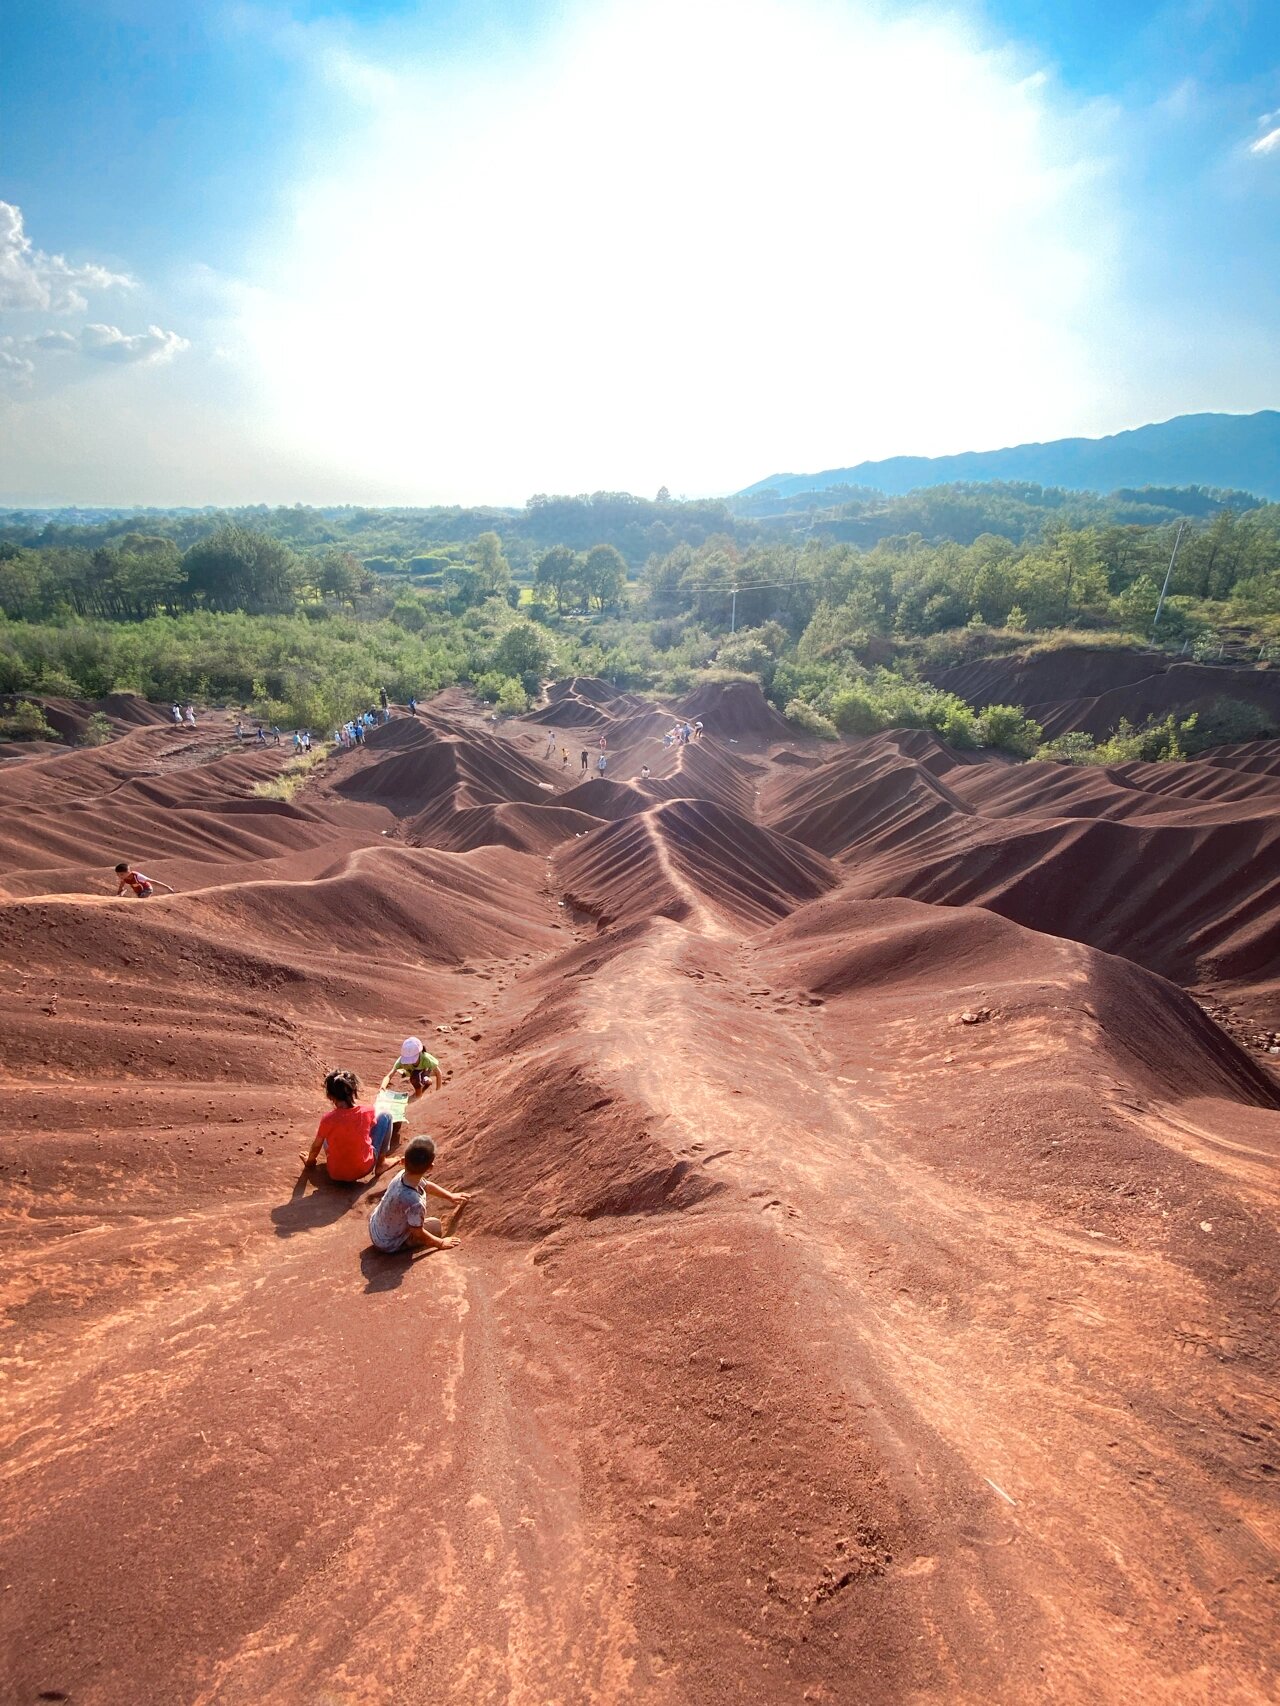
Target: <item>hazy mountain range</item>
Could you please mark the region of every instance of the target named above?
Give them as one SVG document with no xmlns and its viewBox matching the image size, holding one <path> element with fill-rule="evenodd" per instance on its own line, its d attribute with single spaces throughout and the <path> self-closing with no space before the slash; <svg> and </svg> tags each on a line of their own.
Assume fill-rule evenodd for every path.
<svg viewBox="0 0 1280 1706">
<path fill-rule="evenodd" d="M 1247 415 L 1203 413 L 1183 416 L 1098 439 L 1073 438 L 936 457 L 900 456 L 807 474 L 776 474 L 745 488 L 738 496 L 754 496 L 769 492 L 788 498 L 844 486 L 870 487 L 891 495 L 954 482 L 1019 481 L 1104 494 L 1122 488 L 1200 486 L 1233 488 L 1280 501 L 1280 412 L 1267 410 Z"/>
</svg>

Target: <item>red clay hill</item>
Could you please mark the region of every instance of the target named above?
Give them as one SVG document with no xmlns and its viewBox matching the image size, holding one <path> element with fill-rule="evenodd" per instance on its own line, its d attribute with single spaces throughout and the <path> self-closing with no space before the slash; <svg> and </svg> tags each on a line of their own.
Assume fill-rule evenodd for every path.
<svg viewBox="0 0 1280 1706">
<path fill-rule="evenodd" d="M 183 732 L 143 717 L 101 749 L 43 752 L 0 767 L 5 1369 L 4 1699 L 94 1706 L 649 1703 L 1264 1703 L 1280 1687 L 1280 1396 L 1276 948 L 1280 754 L 1265 742 L 1176 764 L 1089 770 L 956 753 L 918 731 L 829 746 L 798 740 L 750 685 L 703 688 L 676 710 L 704 721 L 703 740 L 664 749 L 673 710 L 585 678 L 557 685 L 533 717 L 495 724 L 455 691 L 328 761 L 290 802 L 262 795 L 284 754 L 239 748 L 224 720 Z M 300 1175 L 327 1065 L 353 1067 L 372 1092 L 410 1031 L 441 1056 L 447 1083 L 408 1117 L 438 1140 L 440 1182 L 470 1191 L 456 1249 L 411 1263 L 370 1249 L 367 1192 Z M 178 889 L 142 902 L 113 898 L 119 857 Z M 1093 702 L 1143 685 L 1127 659 L 1080 690 Z M 578 774 L 605 735 L 608 779 Z"/>
</svg>

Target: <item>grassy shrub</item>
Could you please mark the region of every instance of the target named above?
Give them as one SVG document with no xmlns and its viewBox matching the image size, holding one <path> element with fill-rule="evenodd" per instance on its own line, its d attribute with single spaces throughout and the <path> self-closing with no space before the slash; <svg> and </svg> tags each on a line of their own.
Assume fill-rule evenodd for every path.
<svg viewBox="0 0 1280 1706">
<path fill-rule="evenodd" d="M 275 778 L 255 784 L 251 792 L 257 797 L 291 801 L 324 764 L 330 753 L 330 746 L 326 743 L 314 743 L 310 752 L 300 754 L 290 759 Z"/>
<path fill-rule="evenodd" d="M 12 741 L 31 740 L 60 741 L 61 736 L 47 721 L 40 705 L 28 700 L 19 700 L 0 716 L 0 739 Z"/>
<path fill-rule="evenodd" d="M 804 700 L 796 699 L 789 702 L 783 713 L 785 719 L 801 732 L 829 740 L 839 739 L 838 731 L 832 721 Z"/>
<path fill-rule="evenodd" d="M 515 677 L 502 674 L 495 670 L 476 677 L 472 683 L 472 690 L 484 701 L 495 704 L 503 714 L 518 714 L 529 708 L 529 697 L 522 682 Z"/>
<path fill-rule="evenodd" d="M 1163 720 L 1151 718 L 1140 729 L 1124 718 L 1104 741 L 1096 742 L 1084 731 L 1074 731 L 1042 745 L 1034 754 L 1035 759 L 1064 761 L 1075 764 L 1115 765 L 1138 762 L 1178 762 L 1188 757 L 1188 742 L 1194 737 L 1198 720 L 1195 714 L 1181 721 L 1172 712 Z"/>
<path fill-rule="evenodd" d="M 518 715 L 527 710 L 529 705 L 529 697 L 521 681 L 508 677 L 503 683 L 496 700 L 496 707 L 499 712 L 508 715 Z"/>
<path fill-rule="evenodd" d="M 1083 731 L 1071 731 L 1041 745 L 1032 756 L 1038 761 L 1086 764 L 1097 762 L 1095 741 L 1091 735 Z"/>
<path fill-rule="evenodd" d="M 1195 753 L 1214 745 L 1239 743 L 1273 738 L 1280 734 L 1276 721 L 1266 710 L 1242 701 L 1224 697 L 1216 700 L 1197 721 L 1195 729 L 1187 732 L 1186 744 L 1188 752 Z"/>
<path fill-rule="evenodd" d="M 1009 705 L 989 705 L 982 709 L 976 720 L 976 733 L 980 745 L 1010 752 L 1025 758 L 1032 757 L 1043 742 L 1043 730 L 1040 724 L 1026 715 L 1020 707 Z"/>
<path fill-rule="evenodd" d="M 884 726 L 879 705 L 869 688 L 858 685 L 843 688 L 832 694 L 828 701 L 832 721 L 839 732 L 852 735 L 872 734 Z M 791 720 L 790 705 L 784 714 Z M 803 703 L 797 699 L 792 704 Z"/>
<path fill-rule="evenodd" d="M 86 747 L 97 747 L 105 744 L 113 738 L 114 730 L 108 718 L 100 712 L 94 712 L 89 717 L 79 743 Z"/>
</svg>

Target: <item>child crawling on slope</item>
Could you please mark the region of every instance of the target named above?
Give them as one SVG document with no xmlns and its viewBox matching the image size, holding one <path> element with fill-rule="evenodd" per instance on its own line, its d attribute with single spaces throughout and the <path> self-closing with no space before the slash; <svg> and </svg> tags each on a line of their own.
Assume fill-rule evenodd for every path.
<svg viewBox="0 0 1280 1706">
<path fill-rule="evenodd" d="M 151 879 L 122 861 L 116 865 L 115 872 L 118 882 L 117 896 L 123 896 L 130 889 L 138 899 L 150 898 L 157 886 L 171 893 L 176 892 L 171 886 L 158 879 Z"/>
<path fill-rule="evenodd" d="M 428 1181 L 426 1176 L 435 1162 L 435 1143 L 428 1137 L 416 1137 L 409 1142 L 404 1155 L 403 1170 L 392 1182 L 370 1218 L 369 1229 L 371 1241 L 381 1252 L 392 1253 L 401 1250 L 442 1249 L 456 1246 L 460 1240 L 454 1236 L 445 1236 L 440 1219 L 426 1215 L 428 1196 L 452 1206 L 460 1206 L 469 1200 L 465 1193 L 454 1193 Z"/>
<path fill-rule="evenodd" d="M 409 1099 L 416 1102 L 432 1087 L 438 1091 L 444 1085 L 439 1061 L 427 1051 L 421 1039 L 412 1036 L 405 1039 L 396 1062 L 382 1080 L 381 1088 L 384 1092 L 397 1088 L 407 1078 L 409 1085 Z M 400 1144 L 404 1121 L 397 1119 L 392 1131 L 391 1148 L 396 1148 Z"/>
<path fill-rule="evenodd" d="M 358 1104 L 359 1082 L 354 1072 L 337 1070 L 329 1072 L 324 1081 L 324 1090 L 332 1109 L 321 1118 L 314 1142 L 302 1158 L 305 1167 L 316 1165 L 323 1149 L 329 1177 L 337 1182 L 355 1182 L 372 1172 L 375 1178 L 393 1164 L 386 1156 L 392 1129 L 390 1114 L 376 1115 L 374 1108 Z"/>
<path fill-rule="evenodd" d="M 439 1061 L 427 1051 L 421 1039 L 414 1036 L 405 1039 L 398 1058 L 382 1081 L 381 1088 L 385 1091 L 391 1089 L 396 1079 L 408 1079 L 411 1099 L 418 1100 L 432 1085 L 437 1090 L 442 1089 L 443 1079 Z"/>
</svg>

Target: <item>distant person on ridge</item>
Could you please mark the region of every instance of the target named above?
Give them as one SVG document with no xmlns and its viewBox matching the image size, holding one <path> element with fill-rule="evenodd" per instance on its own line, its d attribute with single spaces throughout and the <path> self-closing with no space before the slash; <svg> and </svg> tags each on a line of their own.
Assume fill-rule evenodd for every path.
<svg viewBox="0 0 1280 1706">
<path fill-rule="evenodd" d="M 416 696 L 411 693 L 407 702 L 411 715 L 417 716 L 418 702 Z"/>
<path fill-rule="evenodd" d="M 336 1182 L 353 1183 L 372 1171 L 375 1177 L 392 1164 L 386 1157 L 393 1131 L 390 1114 L 376 1115 L 374 1108 L 358 1105 L 359 1082 L 353 1071 L 337 1070 L 326 1074 L 323 1091 L 331 1104 L 331 1110 L 321 1118 L 314 1141 L 302 1157 L 304 1167 L 313 1167 L 324 1150 L 329 1177 Z"/>
<path fill-rule="evenodd" d="M 569 764 L 569 753 L 567 747 L 561 747 L 561 754 L 562 770 L 568 769 Z"/>
<path fill-rule="evenodd" d="M 380 705 L 385 717 L 389 707 L 389 696 L 386 687 L 384 686 L 379 689 L 379 697 Z"/>
<path fill-rule="evenodd" d="M 553 756 L 555 747 L 556 738 L 553 731 L 548 736 L 547 747 L 544 756 L 544 760 L 548 760 Z"/>
<path fill-rule="evenodd" d="M 185 705 L 184 720 L 187 727 L 196 728 L 196 720 L 195 709 L 193 703 L 189 702 Z"/>
<path fill-rule="evenodd" d="M 580 761 L 581 775 L 587 776 L 589 765 L 589 756 L 587 748 L 582 748 L 580 756 Z"/>
<path fill-rule="evenodd" d="M 599 777 L 603 779 L 607 769 L 607 756 L 605 752 L 601 751 L 597 762 L 597 766 Z"/>
<path fill-rule="evenodd" d="M 374 1246 L 385 1253 L 394 1253 L 403 1249 L 436 1250 L 456 1246 L 460 1240 L 453 1236 L 444 1236 L 442 1221 L 425 1213 L 427 1195 L 458 1208 L 469 1200 L 465 1193 L 454 1193 L 427 1181 L 426 1176 L 435 1162 L 435 1144 L 429 1137 L 415 1137 L 407 1146 L 403 1161 L 403 1171 L 394 1178 L 370 1218 L 369 1235 Z"/>
<path fill-rule="evenodd" d="M 183 721 L 182 710 L 179 704 L 175 702 L 171 706 L 171 717 L 172 721 L 175 726 L 181 726 Z"/>
<path fill-rule="evenodd" d="M 171 894 L 176 892 L 171 886 L 158 879 L 151 879 L 122 861 L 115 868 L 118 884 L 117 897 L 123 896 L 130 889 L 138 899 L 150 898 L 156 886 L 164 889 Z"/>
</svg>

